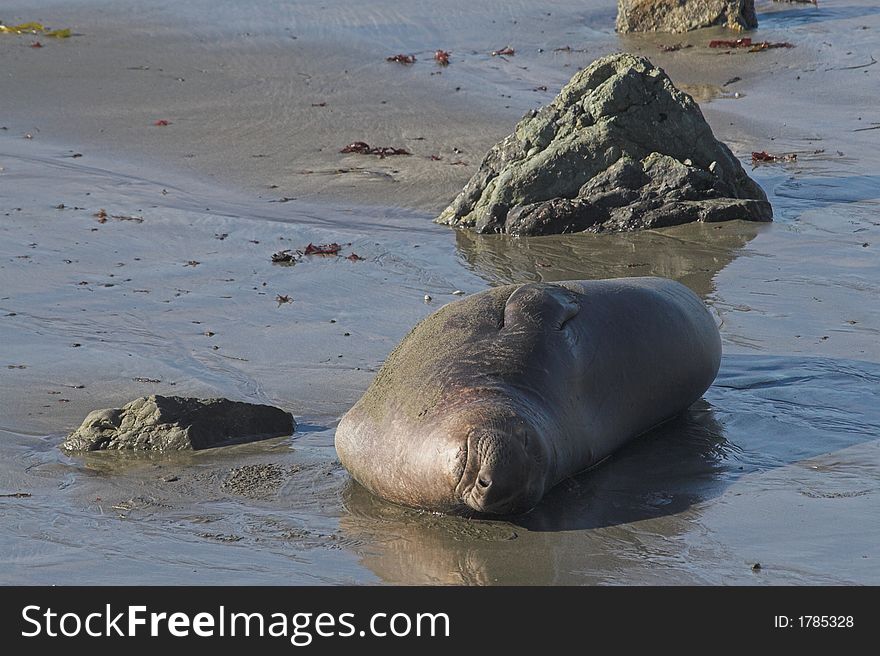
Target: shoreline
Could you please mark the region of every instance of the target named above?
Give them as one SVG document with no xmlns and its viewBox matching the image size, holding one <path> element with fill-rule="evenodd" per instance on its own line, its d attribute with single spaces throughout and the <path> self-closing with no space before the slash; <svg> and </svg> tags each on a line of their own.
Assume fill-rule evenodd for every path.
<svg viewBox="0 0 880 656">
<path fill-rule="evenodd" d="M 463 5 L 451 4 L 442 12 L 422 9 L 416 17 L 404 18 L 393 1 L 372 10 L 338 2 L 333 9 L 339 17 L 353 14 L 348 23 L 325 25 L 324 11 L 309 5 L 295 12 L 284 5 L 251 18 L 254 32 L 228 24 L 185 27 L 200 10 L 198 2 L 176 13 L 163 2 L 152 3 L 132 16 L 128 8 L 89 13 L 88 1 L 83 9 L 10 9 L 5 21 L 37 15 L 47 23 L 73 25 L 76 36 L 33 50 L 27 37 L 7 37 L 0 42 L 18 92 L 9 99 L 4 123 L 12 134 L 33 134 L 35 139 L 70 145 L 86 159 L 94 155 L 118 157 L 154 169 L 166 168 L 239 188 L 265 198 L 293 198 L 404 207 L 437 214 L 455 196 L 490 146 L 510 132 L 523 113 L 550 101 L 576 70 L 608 52 L 626 50 L 645 55 L 668 72 L 676 85 L 697 95 L 716 135 L 740 156 L 771 146 L 759 138 L 780 122 L 754 129 L 755 110 L 768 102 L 750 97 L 765 90 L 797 102 L 796 72 L 825 62 L 824 46 L 807 41 L 790 50 L 726 54 L 706 48 L 708 40 L 730 34 L 718 27 L 682 35 L 616 35 L 613 31 L 613 3 L 602 0 L 594 11 L 573 9 L 584 3 L 565 3 L 555 12 L 502 3 L 485 8 L 488 14 L 497 9 L 504 18 L 492 19 L 490 34 L 469 20 Z M 341 155 L 338 151 L 352 141 L 407 148 L 413 156 L 380 159 L 373 156 Z M 452 64 L 442 68 L 433 61 L 430 28 L 436 24 L 448 30 Z M 753 38 L 778 40 L 786 37 L 777 15 L 796 14 L 799 9 L 773 7 Z M 514 56 L 499 59 L 488 54 L 495 42 L 508 41 L 519 48 Z M 387 63 L 384 58 L 397 52 L 418 52 L 414 66 Z M 606 30 L 590 29 L 584 17 L 612 15 Z M 870 92 L 847 88 L 846 95 L 869 103 Z M 661 46 L 675 43 L 692 47 L 664 54 Z M 796 110 L 818 115 L 809 102 Z M 838 88 L 832 88 L 825 103 L 833 105 Z M 849 65 L 858 58 L 837 55 Z M 798 139 L 780 132 L 773 138 Z M 572 14 L 583 22 L 571 25 Z"/>
</svg>

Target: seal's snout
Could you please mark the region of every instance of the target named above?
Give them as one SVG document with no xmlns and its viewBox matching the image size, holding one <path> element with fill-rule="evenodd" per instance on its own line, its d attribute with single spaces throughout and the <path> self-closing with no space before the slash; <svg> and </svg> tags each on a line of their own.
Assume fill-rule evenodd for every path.
<svg viewBox="0 0 880 656">
<path fill-rule="evenodd" d="M 462 500 L 469 507 L 479 512 L 498 514 L 516 514 L 529 511 L 537 504 L 544 492 L 544 476 L 541 458 L 530 450 L 527 432 L 519 426 L 507 430 L 491 429 L 475 431 L 468 440 L 468 462 L 459 489 Z"/>
</svg>

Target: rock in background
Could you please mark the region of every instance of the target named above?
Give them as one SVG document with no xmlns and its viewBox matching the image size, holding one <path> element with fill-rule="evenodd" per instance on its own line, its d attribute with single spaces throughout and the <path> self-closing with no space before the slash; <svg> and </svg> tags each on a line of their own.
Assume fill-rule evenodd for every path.
<svg viewBox="0 0 880 656">
<path fill-rule="evenodd" d="M 618 0 L 618 12 L 616 22 L 616 30 L 621 33 L 636 32 L 663 32 L 678 33 L 711 26 L 722 26 L 736 30 L 755 29 L 758 23 L 754 7 L 754 0 Z"/>
<path fill-rule="evenodd" d="M 716 140 L 694 99 L 674 87 L 667 75 L 643 57 L 622 53 L 601 58 L 574 76 L 550 105 L 526 115 L 511 134 L 488 151 L 478 171 L 436 221 L 453 226 L 473 228 L 482 233 L 497 232 L 526 235 L 640 230 L 696 221 L 771 220 L 772 210 L 763 191 L 745 172 L 739 161 L 724 144 Z"/>
<path fill-rule="evenodd" d="M 200 399 L 170 396 L 151 395 L 139 398 L 120 408 L 97 410 L 90 413 L 79 428 L 68 436 L 61 448 L 71 451 L 124 450 L 176 451 L 204 449 L 232 442 L 241 442 L 293 434 L 295 423 L 291 414 L 273 406 L 244 403 L 222 399 Z"/>
</svg>

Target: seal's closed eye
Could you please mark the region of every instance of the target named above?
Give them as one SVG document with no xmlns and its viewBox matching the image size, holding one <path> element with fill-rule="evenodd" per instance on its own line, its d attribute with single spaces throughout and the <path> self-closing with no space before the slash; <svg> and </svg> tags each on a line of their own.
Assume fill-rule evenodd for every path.
<svg viewBox="0 0 880 656">
<path fill-rule="evenodd" d="M 530 283 L 521 286 L 509 297 L 505 306 L 503 326 L 508 327 L 524 327 L 524 320 L 537 327 L 549 327 L 556 330 L 562 330 L 566 323 L 579 314 L 580 306 L 574 293 L 562 286 L 548 283 Z"/>
</svg>

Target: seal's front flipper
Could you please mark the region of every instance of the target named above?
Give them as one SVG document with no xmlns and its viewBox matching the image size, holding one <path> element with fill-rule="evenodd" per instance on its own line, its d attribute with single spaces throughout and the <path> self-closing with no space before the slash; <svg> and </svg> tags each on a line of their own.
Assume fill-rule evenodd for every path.
<svg viewBox="0 0 880 656">
<path fill-rule="evenodd" d="M 559 285 L 544 283 L 529 283 L 521 286 L 508 298 L 504 312 L 504 327 L 534 328 L 539 327 L 549 327 L 560 331 L 568 321 L 577 315 L 580 309 L 576 293 Z"/>
</svg>

